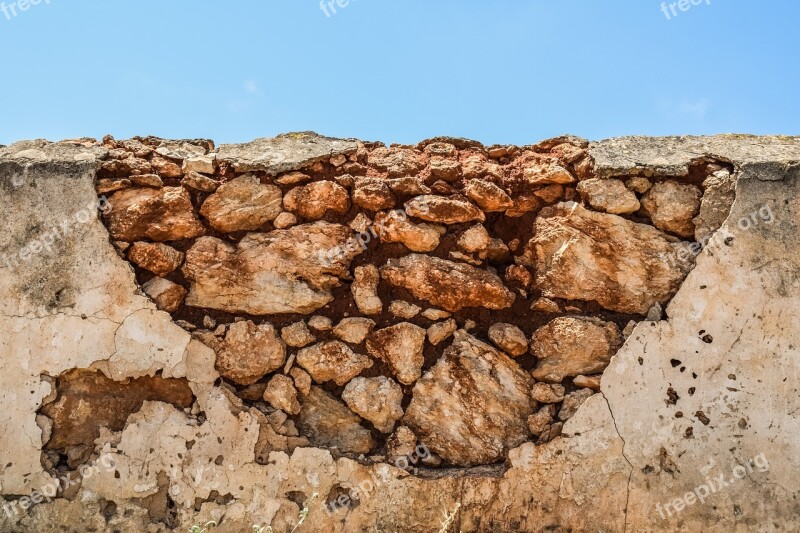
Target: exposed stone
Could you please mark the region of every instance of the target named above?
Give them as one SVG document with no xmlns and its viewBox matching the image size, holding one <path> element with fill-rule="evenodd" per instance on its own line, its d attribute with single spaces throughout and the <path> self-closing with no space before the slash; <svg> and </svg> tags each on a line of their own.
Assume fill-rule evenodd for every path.
<svg viewBox="0 0 800 533">
<path fill-rule="evenodd" d="M 615 324 L 588 317 L 559 317 L 538 329 L 534 334 L 531 341 L 531 350 L 539 359 L 532 376 L 538 380 L 559 384 L 564 378 L 603 371 L 623 342 L 620 331 Z"/>
<path fill-rule="evenodd" d="M 432 195 L 424 195 L 413 198 L 405 203 L 406 213 L 410 216 L 427 221 L 449 225 L 477 221 L 482 222 L 486 219 L 484 213 L 474 205 L 466 201 L 454 198 L 448 198 Z"/>
<path fill-rule="evenodd" d="M 263 399 L 276 409 L 281 410 L 291 415 L 295 415 L 299 414 L 301 408 L 297 396 L 297 391 L 294 386 L 293 381 L 290 377 L 280 374 L 276 374 L 269 382 L 263 395 Z"/>
<path fill-rule="evenodd" d="M 431 142 L 425 145 L 424 149 L 423 149 L 426 154 L 450 157 L 457 155 L 458 151 L 455 145 L 451 143 L 446 142 L 434 141 L 436 142 Z"/>
<path fill-rule="evenodd" d="M 655 184 L 644 196 L 642 202 L 643 212 L 650 217 L 656 227 L 664 231 L 676 234 L 685 237 L 694 237 L 695 229 L 693 219 L 698 213 L 700 208 L 702 193 L 696 186 L 688 184 L 682 184 L 672 180 L 668 180 Z"/>
<path fill-rule="evenodd" d="M 132 188 L 115 192 L 109 199 L 110 211 L 104 216 L 112 239 L 130 242 L 145 240 L 160 241 L 171 241 L 199 237 L 205 233 L 205 228 L 195 216 L 188 192 L 181 187 L 165 187 L 160 189 L 144 188 Z"/>
<path fill-rule="evenodd" d="M 409 323 L 401 323 L 374 332 L 369 335 L 366 342 L 367 349 L 370 354 L 388 364 L 394 374 L 400 382 L 407 385 L 413 383 L 420 377 L 422 367 L 424 363 L 423 351 L 426 333 L 424 329 Z"/>
<path fill-rule="evenodd" d="M 403 415 L 402 405 L 403 395 L 402 388 L 394 381 L 383 376 L 373 378 L 354 378 L 346 387 L 341 397 L 351 410 L 370 422 L 380 431 L 387 434 L 392 432 L 395 424 Z"/>
<path fill-rule="evenodd" d="M 371 219 L 363 213 L 358 213 L 348 224 L 354 231 L 365 234 L 369 233 L 371 238 L 372 234 L 371 230 L 373 223 Z"/>
<path fill-rule="evenodd" d="M 508 450 L 519 445 L 528 439 L 527 418 L 534 412 L 529 393 L 533 381 L 513 360 L 464 332 L 457 332 L 453 344 L 446 349 L 441 359 L 415 384 L 412 400 L 402 421 L 435 453 L 451 464 L 465 466 L 489 463 L 503 459 Z"/>
<path fill-rule="evenodd" d="M 286 174 L 275 179 L 276 183 L 283 185 L 295 185 L 307 182 L 311 180 L 310 176 L 304 173 L 296 171 L 294 171 Z"/>
<path fill-rule="evenodd" d="M 313 182 L 304 186 L 294 188 L 287 193 L 283 200 L 283 205 L 286 210 L 311 221 L 322 219 L 329 210 L 340 215 L 346 213 L 350 208 L 350 198 L 345 188 L 333 182 L 324 180 Z"/>
<path fill-rule="evenodd" d="M 251 321 L 240 321 L 230 325 L 223 340 L 210 333 L 196 333 L 197 338 L 216 352 L 216 368 L 220 375 L 240 385 L 252 385 L 268 374 L 281 368 L 286 360 L 286 347 L 280 339 L 274 327 L 268 323 L 257 325 Z"/>
<path fill-rule="evenodd" d="M 177 311 L 183 303 L 187 293 L 184 287 L 164 278 L 159 277 L 155 277 L 142 286 L 143 291 L 153 300 L 158 309 L 170 313 Z"/>
<path fill-rule="evenodd" d="M 508 217 L 516 218 L 521 217 L 529 213 L 538 211 L 542 204 L 541 200 L 537 197 L 535 193 L 527 193 L 518 195 L 513 198 L 513 206 L 507 209 L 505 213 Z"/>
<path fill-rule="evenodd" d="M 321 384 L 332 381 L 338 385 L 343 386 L 366 369 L 373 366 L 373 362 L 369 357 L 354 352 L 344 343 L 337 341 L 331 341 L 317 344 L 299 351 L 297 355 L 297 363 L 308 372 L 316 383 Z"/>
<path fill-rule="evenodd" d="M 316 338 L 309 330 L 304 321 L 298 321 L 281 329 L 281 339 L 289 346 L 295 348 L 302 348 L 316 342 Z"/>
<path fill-rule="evenodd" d="M 483 251 L 488 247 L 491 241 L 491 238 L 488 232 L 482 224 L 476 224 L 465 231 L 458 239 L 457 244 L 464 252 L 473 253 Z"/>
<path fill-rule="evenodd" d="M 413 252 L 431 252 L 439 246 L 441 236 L 446 233 L 446 229 L 441 226 L 424 223 L 418 224 L 411 221 L 403 214 L 392 211 L 387 213 L 378 213 L 375 218 L 376 229 L 382 242 L 389 243 L 399 242 Z"/>
<path fill-rule="evenodd" d="M 160 188 L 164 186 L 162 179 L 158 175 L 154 174 L 144 174 L 140 175 L 130 175 L 130 180 L 134 185 L 144 187 Z"/>
<path fill-rule="evenodd" d="M 635 194 L 628 189 L 622 181 L 615 179 L 607 179 L 593 178 L 580 182 L 577 187 L 577 190 L 585 201 L 594 208 L 598 210 L 613 214 L 627 214 L 636 212 L 641 208 L 640 203 Z"/>
<path fill-rule="evenodd" d="M 298 367 L 293 367 L 289 373 L 293 380 L 296 389 L 302 396 L 308 395 L 311 390 L 312 384 L 312 378 L 306 371 Z"/>
<path fill-rule="evenodd" d="M 639 176 L 635 176 L 630 178 L 626 182 L 626 186 L 631 190 L 637 193 L 642 194 L 646 193 L 652 186 L 652 184 L 647 178 Z"/>
<path fill-rule="evenodd" d="M 358 145 L 355 141 L 328 138 L 311 132 L 282 134 L 274 138 L 258 139 L 250 143 L 223 145 L 218 148 L 217 161 L 230 161 L 237 172 L 263 171 L 272 176 L 301 169 L 320 161 L 328 161 L 333 155 L 343 154 L 347 155 L 356 152 Z"/>
<path fill-rule="evenodd" d="M 499 212 L 513 207 L 514 203 L 507 193 L 503 189 L 491 182 L 483 180 L 475 179 L 467 182 L 465 186 L 465 193 L 479 208 L 485 212 Z"/>
<path fill-rule="evenodd" d="M 246 235 L 235 247 L 216 238 L 206 237 L 197 240 L 187 253 L 183 271 L 192 284 L 186 304 L 196 307 L 261 315 L 284 313 L 308 314 L 328 304 L 333 298 L 330 290 L 340 284 L 339 277 L 348 277 L 350 261 L 362 251 L 359 246 L 350 246 L 352 232 L 347 226 L 318 222 L 313 224 L 296 226 L 286 230 L 277 230 L 267 234 L 253 233 Z"/>
<path fill-rule="evenodd" d="M 408 289 L 415 297 L 451 312 L 456 312 L 469 307 L 483 307 L 495 310 L 509 308 L 514 300 L 514 296 L 496 275 L 469 265 L 418 254 L 412 254 L 399 259 L 391 259 L 381 270 L 381 277 L 392 285 Z"/>
<path fill-rule="evenodd" d="M 333 323 L 331 319 L 327 317 L 318 315 L 310 318 L 308 322 L 309 326 L 313 329 L 319 331 L 329 331 L 333 329 Z"/>
<path fill-rule="evenodd" d="M 430 168 L 431 174 L 434 178 L 446 181 L 455 181 L 459 178 L 461 169 L 460 163 L 456 160 L 437 155 L 432 157 L 430 161 Z"/>
<path fill-rule="evenodd" d="M 432 345 L 436 346 L 451 336 L 457 329 L 457 322 L 453 319 L 449 319 L 449 320 L 431 325 L 427 330 L 427 334 L 428 340 Z"/>
<path fill-rule="evenodd" d="M 389 305 L 389 313 L 396 317 L 408 320 L 417 316 L 422 309 L 418 306 L 401 300 L 395 300 Z"/>
<path fill-rule="evenodd" d="M 540 298 L 531 304 L 531 308 L 535 311 L 540 311 L 544 313 L 561 313 L 561 306 L 549 298 Z"/>
<path fill-rule="evenodd" d="M 273 222 L 274 227 L 277 229 L 286 229 L 296 225 L 298 223 L 298 219 L 294 214 L 284 211 L 277 216 Z"/>
<path fill-rule="evenodd" d="M 551 204 L 563 198 L 565 194 L 564 186 L 559 184 L 551 184 L 535 191 L 533 194 L 547 204 Z"/>
<path fill-rule="evenodd" d="M 397 202 L 396 198 L 385 181 L 380 179 L 372 178 L 357 178 L 355 181 L 355 189 L 353 193 L 353 203 L 362 208 L 372 211 L 378 211 L 393 208 Z"/>
<path fill-rule="evenodd" d="M 584 388 L 567 395 L 564 399 L 562 406 L 557 417 L 563 422 L 565 422 L 573 417 L 578 410 L 595 392 L 589 389 Z"/>
<path fill-rule="evenodd" d="M 357 345 L 363 342 L 375 326 L 375 322 L 372 319 L 357 317 L 351 318 L 343 318 L 333 330 L 334 335 L 346 342 Z"/>
<path fill-rule="evenodd" d="M 545 298 L 594 301 L 608 309 L 625 313 L 646 314 L 655 303 L 666 303 L 677 290 L 689 268 L 689 264 L 668 260 L 682 250 L 682 245 L 673 238 L 648 225 L 634 223 L 615 215 L 590 211 L 574 203 L 565 203 L 542 210 L 535 223 L 534 235 L 520 261 L 534 268 L 536 275 L 536 286 Z"/>
<path fill-rule="evenodd" d="M 137 242 L 132 245 L 128 252 L 128 257 L 131 262 L 159 276 L 165 276 L 176 270 L 181 264 L 184 258 L 184 254 L 173 248 L 162 243 L 157 243 Z"/>
<path fill-rule="evenodd" d="M 556 413 L 556 407 L 552 405 L 546 405 L 534 414 L 530 416 L 527 421 L 529 430 L 534 436 L 540 436 L 553 424 Z"/>
<path fill-rule="evenodd" d="M 494 162 L 490 161 L 481 153 L 467 153 L 466 157 L 462 157 L 461 164 L 464 178 L 469 179 L 488 177 L 500 180 L 504 179 L 504 172 L 502 167 Z"/>
<path fill-rule="evenodd" d="M 574 378 L 573 383 L 578 387 L 591 389 L 592 391 L 599 392 L 601 389 L 601 375 L 587 376 L 582 375 Z"/>
<path fill-rule="evenodd" d="M 496 323 L 491 326 L 488 331 L 488 335 L 491 341 L 498 347 L 506 353 L 514 357 L 524 354 L 528 351 L 528 344 L 527 339 L 523 331 L 518 327 L 511 324 L 503 323 Z"/>
<path fill-rule="evenodd" d="M 308 436 L 314 445 L 335 449 L 342 453 L 368 454 L 374 447 L 375 443 L 369 431 L 360 424 L 360 418 L 351 411 L 341 402 L 320 388 L 314 385 L 308 395 L 303 398 L 301 410 L 297 420 L 297 426 L 303 434 Z"/>
<path fill-rule="evenodd" d="M 115 382 L 98 372 L 84 370 L 71 370 L 58 377 L 58 394 L 52 403 L 46 403 L 40 411 L 53 421 L 50 439 L 46 444 L 48 449 L 62 449 L 69 446 L 86 445 L 93 446 L 103 427 L 111 431 L 121 431 L 130 415 L 139 410 L 145 401 L 156 401 L 168 403 L 182 409 L 192 405 L 194 397 L 187 381 L 182 379 L 164 379 L 160 377 L 144 377 Z"/>
<path fill-rule="evenodd" d="M 416 435 L 406 426 L 399 426 L 387 439 L 386 443 L 389 462 L 394 462 L 398 459 L 410 456 L 416 451 L 417 441 Z"/>
<path fill-rule="evenodd" d="M 506 269 L 505 276 L 505 281 L 508 283 L 515 283 L 519 285 L 524 289 L 528 289 L 533 282 L 533 276 L 528 270 L 528 269 L 521 265 L 511 265 Z"/>
<path fill-rule="evenodd" d="M 192 172 L 208 174 L 213 174 L 215 171 L 215 155 L 197 155 L 184 159 L 182 169 L 185 174 Z"/>
<path fill-rule="evenodd" d="M 400 177 L 402 178 L 397 178 L 385 180 L 390 189 L 396 194 L 409 196 L 424 195 L 429 194 L 432 192 L 430 188 L 426 186 L 420 178 L 416 177 Z"/>
<path fill-rule="evenodd" d="M 379 271 L 376 265 L 368 265 L 356 267 L 354 273 L 354 280 L 352 284 L 351 289 L 355 302 L 360 312 L 367 315 L 373 315 L 381 313 L 383 308 L 383 304 L 378 295 L 377 290 L 380 279 Z"/>
<path fill-rule="evenodd" d="M 98 180 L 95 186 L 96 192 L 100 195 L 105 195 L 116 191 L 130 188 L 133 182 L 129 179 L 112 180 L 104 178 Z"/>
<path fill-rule="evenodd" d="M 369 157 L 369 164 L 374 166 L 386 172 L 389 178 L 399 178 L 418 174 L 426 165 L 427 161 L 425 156 L 411 149 L 399 148 L 378 148 L 370 152 Z"/>
<path fill-rule="evenodd" d="M 281 205 L 282 195 L 279 188 L 273 185 L 261 184 L 258 177 L 247 175 L 235 179 L 220 186 L 215 193 L 208 197 L 201 207 L 200 213 L 209 220 L 212 227 L 218 231 L 227 233 L 257 230 L 265 224 L 274 220 L 282 211 Z"/>
<path fill-rule="evenodd" d="M 219 182 L 209 177 L 193 171 L 187 171 L 180 183 L 184 186 L 184 187 L 207 193 L 213 193 L 220 186 Z"/>
<path fill-rule="evenodd" d="M 532 154 L 526 157 L 523 170 L 523 179 L 529 186 L 556 184 L 570 184 L 575 182 L 576 180 L 568 170 L 562 166 L 557 159 L 536 154 Z"/>
<path fill-rule="evenodd" d="M 695 228 L 695 241 L 700 242 L 707 242 L 711 235 L 719 229 L 728 217 L 735 198 L 735 189 L 736 181 L 733 175 L 727 170 L 721 170 L 716 172 L 704 181 L 703 185 L 705 192 L 702 199 L 698 216 L 693 221 Z"/>
<path fill-rule="evenodd" d="M 551 384 L 540 382 L 536 382 L 531 391 L 531 397 L 536 401 L 545 404 L 551 404 L 560 403 L 565 397 L 565 387 L 557 383 Z"/>
<path fill-rule="evenodd" d="M 181 166 L 167 158 L 154 155 L 150 162 L 154 171 L 161 176 L 168 178 L 181 178 L 183 174 Z"/>
<path fill-rule="evenodd" d="M 432 308 L 426 310 L 422 312 L 422 316 L 427 319 L 433 321 L 441 320 L 442 319 L 448 318 L 453 315 L 446 311 L 441 310 Z"/>
</svg>

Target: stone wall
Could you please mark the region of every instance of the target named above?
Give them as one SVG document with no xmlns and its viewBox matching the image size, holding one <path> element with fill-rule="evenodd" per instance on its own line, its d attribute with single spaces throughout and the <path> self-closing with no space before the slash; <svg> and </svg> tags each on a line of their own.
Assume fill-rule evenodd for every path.
<svg viewBox="0 0 800 533">
<path fill-rule="evenodd" d="M 60 527 L 68 531 L 165 531 L 215 521 L 221 531 L 250 531 L 255 524 L 287 532 L 309 511 L 299 531 L 370 531 L 715 530 L 793 529 L 796 466 L 797 328 L 790 312 L 797 302 L 796 184 L 800 141 L 787 137 L 629 138 L 592 143 L 568 136 L 525 147 L 483 145 L 462 139 L 437 138 L 412 146 L 389 146 L 303 133 L 216 148 L 212 141 L 147 139 L 18 143 L 0 151 L 0 191 L 10 224 L 0 239 L 4 379 L 0 420 L 0 492 L 6 499 L 0 530 L 29 531 Z"/>
</svg>

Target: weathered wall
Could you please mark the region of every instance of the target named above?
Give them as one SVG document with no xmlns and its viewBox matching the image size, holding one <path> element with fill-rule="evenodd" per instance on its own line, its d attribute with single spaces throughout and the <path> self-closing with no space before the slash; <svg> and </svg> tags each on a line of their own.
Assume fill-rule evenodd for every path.
<svg viewBox="0 0 800 533">
<path fill-rule="evenodd" d="M 453 531 L 599 530 L 604 531 L 708 530 L 712 531 L 797 530 L 797 357 L 800 328 L 791 313 L 800 298 L 796 267 L 800 139 L 725 136 L 708 138 L 616 139 L 589 145 L 597 177 L 641 176 L 686 178 L 694 161 L 704 157 L 731 163 L 737 171 L 736 200 L 717 244 L 705 250 L 658 322 L 640 322 L 603 375 L 601 394 L 592 396 L 564 426 L 562 436 L 542 445 L 527 443 L 508 452 L 507 469 L 440 470 L 415 477 L 389 465 L 365 466 L 347 457 L 335 459 L 327 449 L 304 448 L 270 454 L 268 461 L 257 461 L 255 449 L 264 425 L 257 414 L 218 384 L 214 352 L 185 331 L 140 292 L 132 267 L 118 255 L 96 213 L 96 172 L 107 154 L 93 143 L 75 144 L 21 143 L 0 151 L 0 195 L 6 214 L 6 230 L 0 237 L 0 258 L 14 254 L 48 229 L 73 221 L 50 246 L 15 265 L 6 263 L 0 281 L 0 326 L 3 363 L 0 423 L 0 492 L 9 499 L 0 520 L 3 531 L 40 531 L 62 526 L 68 531 L 156 531 L 218 519 L 222 531 L 248 531 L 253 524 L 272 524 L 276 531 L 291 529 L 302 501 L 315 492 L 326 497 L 336 485 L 348 488 L 370 478 L 378 487 L 356 507 L 330 515 L 314 504 L 303 527 L 310 531 L 439 531 L 443 513 L 457 510 Z M 75 369 L 96 369 L 117 380 L 158 374 L 162 379 L 187 379 L 197 403 L 186 409 L 148 400 L 120 431 L 103 431 L 91 453 L 99 468 L 56 499 L 19 512 L 19 498 L 54 482 L 41 453 L 50 436 L 50 424 L 36 412 L 54 398 L 50 379 Z M 269 168 L 276 174 L 303 168 L 330 149 L 308 141 L 284 147 L 285 139 L 219 150 L 240 165 L 238 171 Z M 731 482 L 735 466 L 749 464 L 743 477 L 678 512 L 673 501 L 721 476 Z M 167 510 L 168 493 L 176 508 Z M 768 205 L 771 217 L 759 216 Z"/>
</svg>

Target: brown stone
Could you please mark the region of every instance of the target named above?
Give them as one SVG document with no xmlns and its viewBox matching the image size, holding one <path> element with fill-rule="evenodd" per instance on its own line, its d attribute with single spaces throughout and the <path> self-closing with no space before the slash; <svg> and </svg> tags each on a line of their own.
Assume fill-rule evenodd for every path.
<svg viewBox="0 0 800 533">
<path fill-rule="evenodd" d="M 682 250 L 682 245 L 673 238 L 648 225 L 634 223 L 615 215 L 593 212 L 573 203 L 564 203 L 542 210 L 536 221 L 533 236 L 519 262 L 535 269 L 536 275 L 535 284 L 544 297 L 571 300 L 595 301 L 605 308 L 619 312 L 645 315 L 657 303 L 665 304 L 676 292 L 690 268 L 690 264 L 669 260 Z"/>
<path fill-rule="evenodd" d="M 95 439 L 99 437 L 101 427 L 113 431 L 119 431 L 123 429 L 129 416 L 140 409 L 145 401 L 158 401 L 168 403 L 180 409 L 188 408 L 195 400 L 187 381 L 182 379 L 164 379 L 160 377 L 145 377 L 116 382 L 97 372 L 85 370 L 71 370 L 58 377 L 57 397 L 53 402 L 42 406 L 41 413 L 53 420 L 52 433 L 46 447 L 50 449 L 60 449 L 81 444 L 93 446 Z"/>
<path fill-rule="evenodd" d="M 304 186 L 294 188 L 285 195 L 283 205 L 286 210 L 311 221 L 322 219 L 329 210 L 340 215 L 345 214 L 350 208 L 350 198 L 346 189 L 340 185 L 331 181 L 317 181 Z"/>
<path fill-rule="evenodd" d="M 309 438 L 314 445 L 338 450 L 343 453 L 367 454 L 374 448 L 375 443 L 369 430 L 360 425 L 361 419 L 351 411 L 341 402 L 323 390 L 317 387 L 312 387 L 310 393 L 303 398 L 301 410 L 297 420 L 297 426 L 300 431 Z"/>
<path fill-rule="evenodd" d="M 203 204 L 200 213 L 208 219 L 212 227 L 218 231 L 228 233 L 239 231 L 250 231 L 258 229 L 268 222 L 273 221 L 281 212 L 282 195 L 280 189 L 273 185 L 261 184 L 257 177 L 247 175 L 235 179 L 220 186 Z"/>
<path fill-rule="evenodd" d="M 195 334 L 200 340 L 214 350 L 217 355 L 216 368 L 220 375 L 240 385 L 252 385 L 268 374 L 282 368 L 286 360 L 286 346 L 279 338 L 274 327 L 268 323 L 257 325 L 251 321 L 240 321 L 230 325 L 224 339 L 209 333 L 199 333 Z"/>
<path fill-rule="evenodd" d="M 403 420 L 429 449 L 451 464 L 461 466 L 480 465 L 502 460 L 510 449 L 520 445 L 528 439 L 527 419 L 533 412 L 533 403 L 528 394 L 533 381 L 513 360 L 464 332 L 458 331 L 453 344 L 447 348 L 435 366 L 418 381 L 413 390 L 413 397 Z"/>
<path fill-rule="evenodd" d="M 625 214 L 634 213 L 640 209 L 640 203 L 635 194 L 628 189 L 622 181 L 615 179 L 605 179 L 593 178 L 579 183 L 577 187 L 577 191 L 585 201 L 595 209 L 612 214 Z"/>
<path fill-rule="evenodd" d="M 156 277 L 145 283 L 142 287 L 143 291 L 153 300 L 159 310 L 171 313 L 177 311 L 183 303 L 187 293 L 184 287 L 164 278 Z"/>
<path fill-rule="evenodd" d="M 456 312 L 469 307 L 483 307 L 495 310 L 505 309 L 513 304 L 514 296 L 496 275 L 469 265 L 418 254 L 412 254 L 402 258 L 389 260 L 386 266 L 381 269 L 381 277 L 392 285 L 408 289 L 415 297 L 451 312 Z"/>
<path fill-rule="evenodd" d="M 495 345 L 506 353 L 514 357 L 522 355 L 528 351 L 528 344 L 527 339 L 523 331 L 518 327 L 511 324 L 503 323 L 496 323 L 491 326 L 488 331 L 488 335 L 490 339 Z"/>
<path fill-rule="evenodd" d="M 159 276 L 165 276 L 176 270 L 181 264 L 184 258 L 184 254 L 173 248 L 162 243 L 157 243 L 137 242 L 132 245 L 128 252 L 128 257 L 131 262 Z"/>
<path fill-rule="evenodd" d="M 431 222 L 446 224 L 459 224 L 474 221 L 485 221 L 485 214 L 474 205 L 464 200 L 433 195 L 422 195 L 405 202 L 406 213 L 410 216 Z"/>
<path fill-rule="evenodd" d="M 372 378 L 354 378 L 346 387 L 341 397 L 351 410 L 363 418 L 369 421 L 380 431 L 387 434 L 392 432 L 395 424 L 403 415 L 402 403 L 403 397 L 403 390 L 395 381 L 383 376 Z"/>
<path fill-rule="evenodd" d="M 299 351 L 296 360 L 299 365 L 308 372 L 316 383 L 321 384 L 332 381 L 338 385 L 343 386 L 366 369 L 373 367 L 373 361 L 367 356 L 353 352 L 346 344 L 338 341 L 331 341 L 317 344 Z"/>
<path fill-rule="evenodd" d="M 642 202 L 643 212 L 650 217 L 656 227 L 664 231 L 672 233 L 688 238 L 694 237 L 695 228 L 694 221 L 695 216 L 699 213 L 702 195 L 700 189 L 693 185 L 687 184 L 681 184 L 673 180 L 668 180 L 663 182 L 656 183 L 644 196 Z"/>
<path fill-rule="evenodd" d="M 378 295 L 377 289 L 380 281 L 380 276 L 378 268 L 374 265 L 368 265 L 356 267 L 354 273 L 355 278 L 351 286 L 351 290 L 356 304 L 360 312 L 367 315 L 373 315 L 381 313 L 384 305 Z"/>
<path fill-rule="evenodd" d="M 418 174 L 427 165 L 427 157 L 411 149 L 399 148 L 378 148 L 373 150 L 369 154 L 369 164 L 387 173 L 389 178 L 399 178 Z"/>
<path fill-rule="evenodd" d="M 216 238 L 206 237 L 199 239 L 187 252 L 183 272 L 192 284 L 186 304 L 195 307 L 215 309 L 235 313 L 240 312 L 256 315 L 292 313 L 309 314 L 333 301 L 331 289 L 340 284 L 340 279 L 349 275 L 350 261 L 362 251 L 353 238 L 353 232 L 347 226 L 319 222 L 266 233 L 252 233 L 247 235 L 235 246 Z"/>
<path fill-rule="evenodd" d="M 531 350 L 539 359 L 533 375 L 536 380 L 559 384 L 564 378 L 600 372 L 605 369 L 623 341 L 620 331 L 615 324 L 588 317 L 559 317 L 538 329 L 534 334 L 531 341 Z"/>
<path fill-rule="evenodd" d="M 377 211 L 394 208 L 397 200 L 395 196 L 385 181 L 380 179 L 372 178 L 357 178 L 355 181 L 355 189 L 353 193 L 353 203 L 362 208 L 372 211 Z"/>
<path fill-rule="evenodd" d="M 431 252 L 439 246 L 441 236 L 447 232 L 444 227 L 425 223 L 417 224 L 409 220 L 404 213 L 392 211 L 385 213 L 378 213 L 375 218 L 376 229 L 382 242 L 389 243 L 399 242 L 413 252 Z"/>
<path fill-rule="evenodd" d="M 129 242 L 144 240 L 161 241 L 172 241 L 199 237 L 205 233 L 205 228 L 195 216 L 188 192 L 181 187 L 165 187 L 161 189 L 143 188 L 131 188 L 116 192 L 109 198 L 110 210 L 104 217 L 112 239 Z"/>
<path fill-rule="evenodd" d="M 217 190 L 220 184 L 215 180 L 209 177 L 193 171 L 188 171 L 180 182 L 184 187 L 207 193 L 212 193 Z"/>
<path fill-rule="evenodd" d="M 269 382 L 263 395 L 263 399 L 276 409 L 281 410 L 291 415 L 295 415 L 299 414 L 301 408 L 297 396 L 297 391 L 294 386 L 293 380 L 289 377 L 281 374 L 276 374 Z"/>
<path fill-rule="evenodd" d="M 369 353 L 387 363 L 400 382 L 404 384 L 412 384 L 420 377 L 422 367 L 424 363 L 423 351 L 426 334 L 424 329 L 409 323 L 401 323 L 390 327 L 375 331 L 367 337 L 366 346 Z"/>
<path fill-rule="evenodd" d="M 476 179 L 467 182 L 465 186 L 465 193 L 479 208 L 485 212 L 495 212 L 504 211 L 512 207 L 514 203 L 507 193 L 497 185 L 488 181 Z"/>
</svg>

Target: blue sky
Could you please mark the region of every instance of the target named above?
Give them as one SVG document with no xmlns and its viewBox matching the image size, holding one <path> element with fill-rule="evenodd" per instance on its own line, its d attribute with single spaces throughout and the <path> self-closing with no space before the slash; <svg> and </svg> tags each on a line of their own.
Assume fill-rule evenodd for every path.
<svg viewBox="0 0 800 533">
<path fill-rule="evenodd" d="M 567 132 L 593 139 L 632 134 L 800 133 L 800 1 L 706 0 L 667 18 L 659 0 L 354 0 L 326 16 L 317 0 L 45 0 L 13 15 L 6 0 L 7 16 L 0 12 L 0 47 L 4 56 L 0 76 L 0 145 L 20 139 L 149 135 L 211 138 L 219 143 L 244 141 L 288 131 L 314 130 L 328 135 L 407 143 L 438 135 L 464 136 L 490 143 L 526 144 Z"/>
</svg>

